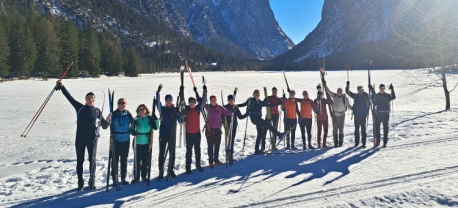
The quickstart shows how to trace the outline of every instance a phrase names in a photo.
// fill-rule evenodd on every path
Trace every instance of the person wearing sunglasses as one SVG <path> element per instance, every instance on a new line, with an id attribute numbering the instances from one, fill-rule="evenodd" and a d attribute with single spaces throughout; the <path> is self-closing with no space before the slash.
<path id="1" fill-rule="evenodd" d="M 232 166 L 233 160 L 234 146 L 238 123 L 238 119 L 243 119 L 247 117 L 249 113 L 242 114 L 235 104 L 235 97 L 231 94 L 232 95 L 228 95 L 227 100 L 228 104 L 224 105 L 223 107 L 229 110 L 234 112 L 234 120 L 232 124 L 232 129 L 229 130 L 231 138 L 230 147 L 228 147 L 229 151 L 229 162 Z M 228 129 L 229 128 L 232 120 L 232 115 L 227 115 L 229 116 L 225 116 L 229 125 Z M 221 118 L 224 119 L 224 118 L 225 117 Z"/>
<path id="2" fill-rule="evenodd" d="M 366 121 L 369 114 L 371 103 L 368 93 L 365 92 L 362 86 L 357 86 L 358 93 L 354 93 L 349 90 L 350 81 L 347 81 L 346 89 L 346 93 L 354 100 L 352 109 L 354 117 L 354 121 L 355 129 L 354 133 L 355 137 L 355 147 L 359 147 L 360 137 L 360 128 L 361 130 L 361 137 L 362 147 L 365 148 L 366 146 L 366 140 L 367 136 L 366 127 Z"/>
<path id="3" fill-rule="evenodd" d="M 137 160 L 136 160 L 134 180 L 132 180 L 131 185 L 139 182 L 141 177 L 142 181 L 146 181 L 147 171 L 147 167 L 151 164 L 147 164 L 149 155 L 149 150 L 151 139 L 151 133 L 152 129 L 157 130 L 158 125 L 157 118 L 154 114 L 150 116 L 150 111 L 145 104 L 140 104 L 136 111 L 137 115 L 135 119 L 134 125 L 131 126 L 131 131 L 133 136 L 136 136 L 135 140 L 136 144 L 136 148 L 135 152 Z M 136 130 L 134 129 L 136 125 Z"/>
<path id="4" fill-rule="evenodd" d="M 76 132 L 75 145 L 77 161 L 76 169 L 78 180 L 78 190 L 82 190 L 84 185 L 83 172 L 83 165 L 85 157 L 85 153 L 87 149 L 88 155 L 88 160 L 92 161 L 94 142 L 96 135 L 97 126 L 101 125 L 103 129 L 107 129 L 109 125 L 107 121 L 100 115 L 101 113 L 100 109 L 94 106 L 95 101 L 95 97 L 94 93 L 90 92 L 86 94 L 85 99 L 85 105 L 75 100 L 66 89 L 61 81 L 57 81 L 56 83 L 64 95 L 74 108 L 77 114 L 77 125 Z M 90 163 L 89 170 L 92 170 L 92 163 Z M 97 118 L 101 118 L 101 121 L 97 122 Z"/>
<path id="5" fill-rule="evenodd" d="M 173 103 L 173 96 L 168 93 L 165 97 L 165 105 L 162 105 L 160 98 L 160 92 L 162 88 L 162 85 L 159 85 L 156 95 L 156 106 L 160 116 L 159 139 L 159 154 L 158 163 L 159 171 L 158 182 L 162 179 L 164 175 L 164 166 L 165 162 L 166 150 L 168 144 L 171 136 L 174 123 L 176 119 L 179 114 L 178 110 Z M 172 157 L 172 148 L 168 148 L 168 157 L 172 158 L 172 162 L 171 167 L 175 166 L 174 165 L 174 161 L 175 157 Z M 177 177 L 172 168 L 170 175 L 172 178 Z"/>
<path id="6" fill-rule="evenodd" d="M 380 140 L 381 136 L 380 131 L 380 126 L 383 122 L 383 131 L 384 135 L 383 140 L 383 147 L 386 147 L 388 140 L 388 133 L 389 127 L 388 123 L 391 111 L 390 102 L 396 98 L 393 85 L 391 84 L 388 89 L 391 90 L 391 94 L 387 94 L 385 91 L 385 85 L 380 83 L 379 88 L 379 93 L 376 94 L 375 91 L 371 85 L 369 85 L 369 89 L 372 93 L 372 99 L 375 109 L 376 114 L 375 119 L 375 127 L 374 131 L 376 140 L 376 147 L 380 146 Z"/>
<path id="7" fill-rule="evenodd" d="M 336 93 L 333 92 L 329 90 L 328 86 L 326 84 L 326 90 L 330 95 L 332 98 L 333 102 L 333 106 L 335 118 L 335 126 L 333 126 L 333 133 L 334 147 L 342 147 L 343 143 L 344 136 L 345 114 L 346 110 L 347 112 L 348 107 L 352 107 L 349 103 L 349 101 L 347 97 L 343 92 L 342 88 L 338 88 Z"/>
<path id="8" fill-rule="evenodd" d="M 115 143 L 115 155 L 113 155 L 112 166 L 112 171 L 111 171 L 113 180 L 117 176 L 118 170 L 118 161 L 120 162 L 121 172 L 121 182 L 126 185 L 130 183 L 126 181 L 127 171 L 127 160 L 129 152 L 130 144 L 131 131 L 130 130 L 133 125 L 134 120 L 132 114 L 126 109 L 127 105 L 127 102 L 125 98 L 119 98 L 117 104 L 117 109 L 113 113 L 107 117 L 107 121 L 110 123 L 113 134 L 113 140 Z"/>
<path id="9" fill-rule="evenodd" d="M 197 88 L 194 88 L 194 90 L 196 97 L 188 97 L 188 103 L 185 107 L 181 114 L 182 119 L 185 119 L 186 127 L 186 160 L 185 162 L 186 174 L 191 174 L 192 153 L 192 149 L 194 148 L 195 156 L 195 165 L 197 170 L 204 173 L 204 169 L 201 166 L 201 144 L 200 121 L 200 115 L 204 107 L 202 104 L 202 99 L 207 99 L 206 96 L 206 87 L 204 84 L 203 88 L 204 92 L 203 94 L 203 98 L 200 97 L 197 91 Z"/>

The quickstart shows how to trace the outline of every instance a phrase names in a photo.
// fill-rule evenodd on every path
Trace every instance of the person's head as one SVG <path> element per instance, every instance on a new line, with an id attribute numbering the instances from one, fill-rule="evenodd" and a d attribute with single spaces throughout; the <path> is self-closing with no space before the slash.
<path id="1" fill-rule="evenodd" d="M 235 99 L 233 95 L 228 95 L 227 100 L 228 104 L 233 105 L 235 104 Z"/>
<path id="2" fill-rule="evenodd" d="M 318 91 L 317 93 L 317 97 L 321 99 L 322 97 L 323 99 L 323 92 L 322 91 Z"/>
<path id="3" fill-rule="evenodd" d="M 87 93 L 85 97 L 86 105 L 90 106 L 94 106 L 95 101 L 95 97 L 94 93 L 90 92 L 88 93 Z"/>
<path id="4" fill-rule="evenodd" d="M 210 97 L 210 101 L 211 105 L 215 106 L 216 104 L 217 106 L 217 97 L 215 95 L 211 95 Z"/>
<path id="5" fill-rule="evenodd" d="M 293 90 L 292 89 L 289 93 L 289 98 L 292 99 L 295 97 L 295 91 Z"/>
<path id="6" fill-rule="evenodd" d="M 363 94 L 364 93 L 364 89 L 363 86 L 359 86 L 357 87 L 358 93 L 359 94 Z"/>
<path id="7" fill-rule="evenodd" d="M 338 88 L 337 90 L 337 94 L 338 96 L 342 96 L 343 92 L 342 88 Z"/>
<path id="8" fill-rule="evenodd" d="M 173 104 L 173 96 L 169 94 L 168 94 L 165 96 L 166 106 L 172 106 Z"/>
<path id="9" fill-rule="evenodd" d="M 304 89 L 303 93 L 302 93 L 304 98 L 307 99 L 309 98 L 308 92 L 305 90 Z"/>
<path id="10" fill-rule="evenodd" d="M 196 106 L 196 102 L 197 104 L 196 98 L 192 97 L 189 97 L 188 100 L 189 105 L 191 108 L 195 108 Z"/>
<path id="11" fill-rule="evenodd" d="M 386 88 L 384 84 L 380 84 L 379 88 L 380 92 L 381 93 L 385 93 L 385 90 Z"/>
<path id="12" fill-rule="evenodd" d="M 255 91 L 254 89 L 253 96 L 254 98 L 259 99 L 260 95 L 260 91 L 256 89 Z"/>
<path id="13" fill-rule="evenodd" d="M 277 96 L 277 89 L 278 88 L 274 87 L 272 89 L 272 96 Z"/>
<path id="14" fill-rule="evenodd" d="M 150 113 L 150 112 L 146 105 L 144 104 L 140 104 L 137 108 L 136 112 L 138 116 L 143 117 L 146 115 L 149 115 Z"/>
<path id="15" fill-rule="evenodd" d="M 127 103 L 125 98 L 119 98 L 117 103 L 118 107 L 118 108 L 120 111 L 124 111 L 126 109 Z"/>

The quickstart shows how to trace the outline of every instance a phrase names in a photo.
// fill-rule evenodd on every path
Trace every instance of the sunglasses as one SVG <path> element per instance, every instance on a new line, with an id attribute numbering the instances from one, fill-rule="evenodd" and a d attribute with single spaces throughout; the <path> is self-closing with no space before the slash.
<path id="1" fill-rule="evenodd" d="M 173 100 L 169 99 L 166 99 L 166 102 L 171 102 Z"/>
<path id="2" fill-rule="evenodd" d="M 126 104 L 126 102 L 118 102 L 118 104 Z"/>

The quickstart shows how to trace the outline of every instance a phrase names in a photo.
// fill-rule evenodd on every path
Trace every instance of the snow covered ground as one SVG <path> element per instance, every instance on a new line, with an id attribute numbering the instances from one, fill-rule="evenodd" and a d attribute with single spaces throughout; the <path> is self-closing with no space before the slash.
<path id="1" fill-rule="evenodd" d="M 202 174 L 193 169 L 192 175 L 184 175 L 185 148 L 177 148 L 176 167 L 177 178 L 171 181 L 156 182 L 158 143 L 154 143 L 152 178 L 151 186 L 147 187 L 144 183 L 122 186 L 122 190 L 105 192 L 108 152 L 108 131 L 103 131 L 99 144 L 98 153 L 96 190 L 77 192 L 76 161 L 74 143 L 76 114 L 61 92 L 55 93 L 26 139 L 19 136 L 54 85 L 55 80 L 43 81 L 14 81 L 0 84 L 0 101 L 4 106 L 0 115 L 1 126 L 0 137 L 0 207 L 174 207 L 231 207 L 246 206 L 269 207 L 275 206 L 290 207 L 351 207 L 380 206 L 393 207 L 458 206 L 458 152 L 456 148 L 458 144 L 457 106 L 455 101 L 458 93 L 452 93 L 452 110 L 443 113 L 444 103 L 442 88 L 434 89 L 411 95 L 411 90 L 402 86 L 406 79 L 401 71 L 373 71 L 372 80 L 376 83 L 394 84 L 397 96 L 394 107 L 394 123 L 391 118 L 388 149 L 353 148 L 353 122 L 348 115 L 346 119 L 344 148 L 298 151 L 296 153 L 248 156 L 254 152 L 254 143 L 256 132 L 254 125 L 248 123 L 247 144 L 243 155 L 241 151 L 246 122 L 241 120 L 237 135 L 235 161 L 233 167 L 218 166 L 213 169 L 208 168 L 205 137 L 202 138 L 202 163 L 206 171 Z M 162 94 L 171 93 L 176 97 L 179 90 L 179 74 L 158 74 L 154 75 L 143 75 L 138 78 L 111 78 L 64 80 L 64 84 L 73 96 L 83 103 L 86 92 L 93 91 L 96 95 L 96 106 L 102 106 L 103 93 L 109 88 L 115 91 L 115 98 L 127 97 L 128 109 L 133 112 L 139 104 L 144 103 L 150 106 L 158 84 L 164 84 Z M 244 101 L 257 89 L 276 87 L 280 89 L 287 89 L 281 73 L 269 72 L 226 72 L 222 73 L 194 73 L 194 78 L 201 92 L 201 75 L 206 76 L 209 93 L 217 95 L 219 103 L 222 89 L 225 96 L 238 86 L 237 104 Z M 299 95 L 302 90 L 308 90 L 311 95 L 315 95 L 319 77 L 319 72 L 286 72 L 289 84 Z M 346 71 L 331 71 L 327 75 L 328 84 L 333 91 L 345 85 Z M 356 91 L 356 85 L 363 85 L 367 90 L 367 71 L 351 71 L 351 91 Z M 186 96 L 193 95 L 190 79 L 185 76 Z M 133 156 L 132 150 L 129 157 L 128 180 L 132 179 Z M 372 144 L 371 118 L 368 129 L 368 144 Z M 300 131 L 296 130 L 296 146 L 301 147 Z M 84 173 L 87 185 L 88 174 L 88 162 L 86 162 Z M 316 146 L 315 132 L 312 145 Z M 219 157 L 224 159 L 224 150 Z M 108 114 L 107 104 L 104 115 Z M 329 136 L 328 145 L 333 140 Z"/>

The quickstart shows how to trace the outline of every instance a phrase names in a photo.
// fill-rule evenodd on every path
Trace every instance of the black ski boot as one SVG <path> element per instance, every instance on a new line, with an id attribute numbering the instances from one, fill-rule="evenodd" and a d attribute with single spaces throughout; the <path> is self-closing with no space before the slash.
<path id="1" fill-rule="evenodd" d="M 79 177 L 78 180 L 78 191 L 84 190 L 83 189 L 84 185 L 84 181 L 82 177 Z"/>
<path id="2" fill-rule="evenodd" d="M 125 178 L 124 179 L 123 177 L 121 181 L 123 185 L 127 185 L 130 183 L 128 182 L 127 182 Z"/>
<path id="3" fill-rule="evenodd" d="M 132 180 L 130 184 L 134 184 L 139 182 L 139 179 L 136 178 Z"/>
<path id="4" fill-rule="evenodd" d="M 159 182 L 162 178 L 163 180 L 164 170 L 165 169 L 159 169 L 159 173 L 158 180 Z"/>
<path id="5" fill-rule="evenodd" d="M 197 165 L 196 168 L 198 171 L 203 172 L 204 172 L 204 169 L 199 165 Z"/>
<path id="6" fill-rule="evenodd" d="M 171 178 L 175 178 L 176 176 L 176 175 L 172 169 L 170 176 Z"/>
<path id="7" fill-rule="evenodd" d="M 186 172 L 185 172 L 187 175 L 191 174 L 191 167 L 190 166 L 186 166 Z"/>

